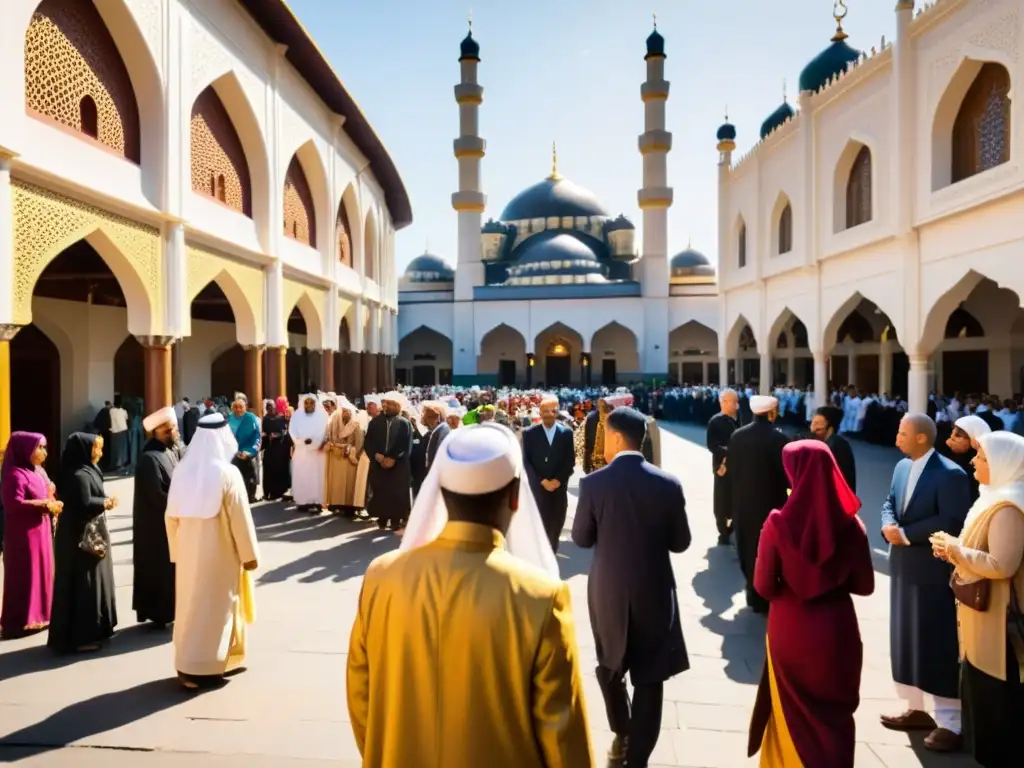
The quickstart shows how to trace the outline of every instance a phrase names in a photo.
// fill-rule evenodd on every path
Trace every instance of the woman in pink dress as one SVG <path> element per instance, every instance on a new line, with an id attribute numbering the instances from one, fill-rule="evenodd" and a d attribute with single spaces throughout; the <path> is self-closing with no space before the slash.
<path id="1" fill-rule="evenodd" d="M 47 478 L 39 468 L 46 459 L 47 449 L 45 437 L 37 433 L 15 432 L 10 437 L 0 474 L 0 488 L 5 518 L 4 577 L 0 635 L 5 639 L 23 636 L 47 628 L 50 619 L 54 566 L 50 514 L 59 514 L 63 505 L 52 498 Z"/>

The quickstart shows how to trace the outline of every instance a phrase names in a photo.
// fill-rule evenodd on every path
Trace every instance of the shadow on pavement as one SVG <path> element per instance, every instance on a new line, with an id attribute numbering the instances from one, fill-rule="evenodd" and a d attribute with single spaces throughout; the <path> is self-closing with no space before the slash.
<path id="1" fill-rule="evenodd" d="M 0 762 L 13 762 L 46 753 L 84 739 L 119 728 L 190 700 L 197 694 L 184 692 L 175 677 L 142 684 L 125 690 L 104 694 L 69 705 L 43 720 L 0 739 Z M 21 747 L 25 749 L 5 755 L 5 748 Z"/>
<path id="2" fill-rule="evenodd" d="M 99 651 L 91 654 L 58 654 L 45 645 L 35 645 L 18 650 L 0 653 L 0 682 L 7 681 L 24 675 L 55 670 L 86 660 L 116 656 L 146 649 L 171 642 L 172 635 L 170 628 L 161 630 L 150 624 L 141 625 L 137 624 L 120 631 Z M 17 644 L 18 639 L 4 642 Z"/>
<path id="3" fill-rule="evenodd" d="M 701 626 L 722 637 L 721 655 L 726 662 L 725 673 L 730 680 L 746 684 L 755 684 L 759 682 L 764 661 L 765 620 L 745 607 L 731 619 L 723 618 L 724 614 L 733 609 L 735 595 L 744 591 L 745 583 L 732 548 L 727 546 L 713 546 L 708 549 L 706 556 L 708 568 L 696 574 L 692 581 L 693 590 L 702 600 L 709 613 L 700 619 Z"/>
<path id="4" fill-rule="evenodd" d="M 583 549 L 574 544 L 571 540 L 561 540 L 558 551 L 556 556 L 559 568 L 560 579 L 565 580 L 575 576 L 588 574 L 593 556 L 593 550 Z"/>
<path id="5" fill-rule="evenodd" d="M 281 583 L 294 578 L 302 584 L 328 580 L 338 583 L 361 577 L 372 560 L 380 555 L 397 549 L 401 539 L 390 531 L 379 531 L 374 523 L 372 527 L 338 519 L 338 524 L 356 532 L 353 536 L 331 547 L 313 552 L 264 573 L 258 580 L 259 584 Z M 363 525 L 361 530 L 355 526 Z M 311 523 L 316 521 L 311 517 Z"/>

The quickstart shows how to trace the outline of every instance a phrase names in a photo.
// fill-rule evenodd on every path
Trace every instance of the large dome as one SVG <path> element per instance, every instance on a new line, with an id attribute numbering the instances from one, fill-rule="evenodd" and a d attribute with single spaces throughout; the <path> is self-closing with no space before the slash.
<path id="1" fill-rule="evenodd" d="M 608 216 L 607 211 L 591 192 L 561 177 L 554 178 L 550 177 L 518 193 L 507 205 L 501 215 L 501 220 L 506 222 L 540 218 L 574 216 Z"/>
<path id="2" fill-rule="evenodd" d="M 449 282 L 454 280 L 454 270 L 440 257 L 429 253 L 425 253 L 411 260 L 404 273 L 411 282 L 431 283 L 438 282 Z"/>

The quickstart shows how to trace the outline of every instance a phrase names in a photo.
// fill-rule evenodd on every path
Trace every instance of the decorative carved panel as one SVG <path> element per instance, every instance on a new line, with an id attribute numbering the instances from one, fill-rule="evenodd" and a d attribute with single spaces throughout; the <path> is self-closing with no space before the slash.
<path id="1" fill-rule="evenodd" d="M 31 299 L 36 282 L 48 264 L 70 245 L 100 229 L 113 242 L 142 283 L 153 313 L 150 321 L 156 333 L 162 326 L 162 301 L 161 297 L 162 263 L 159 231 L 154 228 L 15 179 L 12 184 L 15 260 L 13 282 L 15 323 L 23 325 L 31 322 Z M 122 285 L 122 289 L 128 294 L 129 287 Z"/>
<path id="2" fill-rule="evenodd" d="M 294 156 L 289 165 L 285 179 L 284 194 L 284 230 L 286 235 L 311 247 L 316 248 L 316 234 L 315 211 L 310 187 L 298 157 Z"/>
<path id="3" fill-rule="evenodd" d="M 34 13 L 25 35 L 25 77 L 26 105 L 29 111 L 45 116 L 77 132 L 83 132 L 82 103 L 89 98 L 95 105 L 97 121 L 96 140 L 116 153 L 136 163 L 140 162 L 140 131 L 138 106 L 129 75 L 115 43 L 91 0 L 43 0 Z"/>
<path id="4" fill-rule="evenodd" d="M 251 218 L 251 184 L 247 161 L 240 139 L 222 102 L 212 86 L 208 86 L 197 98 L 192 108 L 191 119 L 191 183 L 194 192 L 217 199 L 229 207 Z"/>

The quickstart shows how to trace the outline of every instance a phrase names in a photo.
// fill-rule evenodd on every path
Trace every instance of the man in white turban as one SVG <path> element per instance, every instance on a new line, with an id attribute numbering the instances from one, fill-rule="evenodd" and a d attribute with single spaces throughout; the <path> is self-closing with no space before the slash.
<path id="1" fill-rule="evenodd" d="M 568 585 L 558 579 L 556 562 L 527 483 L 521 483 L 522 463 L 518 442 L 507 428 L 493 423 L 460 427 L 439 447 L 434 468 L 422 487 L 400 550 L 379 557 L 367 568 L 350 642 L 347 682 L 348 707 L 354 734 L 365 765 L 423 766 L 438 765 L 520 768 L 524 766 L 595 766 L 584 702 L 581 665 L 575 638 Z"/>
<path id="2" fill-rule="evenodd" d="M 749 398 L 752 415 L 751 423 L 736 430 L 729 439 L 727 474 L 736 546 L 741 570 L 746 580 L 746 604 L 757 613 L 767 613 L 768 603 L 754 590 L 753 581 L 761 528 L 772 509 L 781 508 L 787 499 L 788 479 L 782 463 L 782 450 L 789 440 L 774 424 L 778 414 L 778 400 L 771 396 L 755 395 Z"/>
<path id="3" fill-rule="evenodd" d="M 245 483 L 238 468 L 231 463 L 239 448 L 222 414 L 203 416 L 187 453 L 174 472 L 169 491 L 166 518 L 166 530 L 171 559 L 176 565 L 176 591 L 174 640 L 176 669 L 183 686 L 191 689 L 219 681 L 226 673 L 239 668 L 245 655 L 246 626 L 255 620 L 250 573 L 257 567 L 259 551 Z"/>
<path id="4" fill-rule="evenodd" d="M 173 621 L 175 606 L 175 569 L 169 554 L 165 520 L 169 491 L 173 474 L 179 462 L 176 446 L 179 439 L 177 414 L 174 407 L 168 406 L 149 415 L 143 421 L 143 428 L 149 439 L 143 447 L 138 459 L 134 480 L 132 541 L 133 555 L 132 607 L 140 624 L 149 621 L 162 628 Z"/>
<path id="5" fill-rule="evenodd" d="M 317 395 L 311 393 L 300 396 L 298 407 L 289 424 L 289 431 L 294 447 L 292 459 L 292 494 L 298 509 L 320 514 L 324 502 L 325 462 L 326 455 L 323 449 L 329 417 Z"/>

